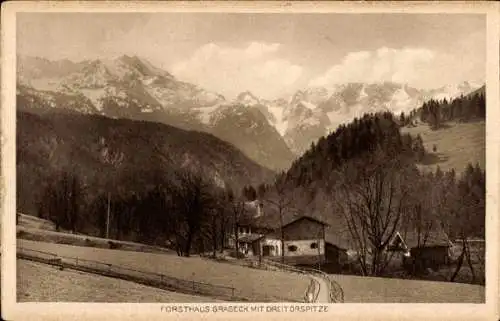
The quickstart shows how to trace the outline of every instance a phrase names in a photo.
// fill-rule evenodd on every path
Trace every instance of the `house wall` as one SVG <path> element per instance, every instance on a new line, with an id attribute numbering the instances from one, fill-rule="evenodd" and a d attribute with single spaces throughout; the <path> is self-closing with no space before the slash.
<path id="1" fill-rule="evenodd" d="M 285 241 L 285 256 L 302 256 L 306 255 L 313 256 L 324 255 L 325 251 L 324 246 L 324 239 L 317 240 L 319 239 L 309 239 L 307 240 L 291 240 Z M 311 248 L 311 244 L 316 244 L 317 248 Z M 289 247 L 296 247 L 295 251 L 291 251 Z"/>
<path id="2" fill-rule="evenodd" d="M 253 250 L 254 255 L 258 255 L 267 256 L 264 247 L 266 246 L 270 247 L 270 251 L 269 256 L 281 256 L 281 241 L 278 239 L 265 237 L 257 241 L 252 244 Z"/>
<path id="3" fill-rule="evenodd" d="M 325 255 L 326 261 L 327 263 L 331 263 L 339 266 L 344 264 L 347 263 L 348 259 L 347 251 L 340 248 L 334 245 L 330 244 L 327 243 L 326 248 Z"/>
<path id="4" fill-rule="evenodd" d="M 428 268 L 426 267 L 435 268 L 444 265 L 448 263 L 448 246 L 428 246 L 430 247 L 411 248 L 411 255 L 417 265 L 422 268 Z"/>
<path id="5" fill-rule="evenodd" d="M 239 245 L 239 250 L 246 255 L 254 255 L 253 250 L 252 244 L 247 242 L 240 242 Z"/>
<path id="6" fill-rule="evenodd" d="M 307 219 L 302 219 L 288 225 L 283 229 L 284 237 L 284 251 L 285 263 L 294 264 L 316 264 L 319 262 L 324 263 L 326 260 L 325 256 L 324 225 L 315 221 Z M 261 255 L 268 259 L 272 259 L 281 260 L 282 253 L 281 238 L 281 233 L 279 229 L 273 232 L 264 233 L 266 236 L 248 245 L 248 255 L 252 255 L 257 256 Z M 257 229 L 253 228 L 250 230 L 255 233 Z M 312 243 L 316 245 L 311 247 Z"/>
<path id="7" fill-rule="evenodd" d="M 324 240 L 310 239 L 308 240 L 290 240 L 284 242 L 284 249 L 285 263 L 292 264 L 316 264 L 318 261 L 325 262 L 325 251 Z M 271 238 L 264 238 L 253 243 L 252 250 L 252 255 L 258 255 L 262 252 L 262 257 L 269 259 L 274 259 L 281 260 L 281 242 L 279 239 Z M 264 255 L 268 252 L 263 248 L 267 246 L 271 247 L 268 255 Z M 318 248 L 311 248 L 312 243 L 318 244 Z M 289 247 L 293 246 L 297 249 L 293 252 Z"/>

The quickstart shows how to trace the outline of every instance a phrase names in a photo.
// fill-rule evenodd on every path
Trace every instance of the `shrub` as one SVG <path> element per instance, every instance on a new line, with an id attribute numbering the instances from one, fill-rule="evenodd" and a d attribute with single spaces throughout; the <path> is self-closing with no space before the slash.
<path id="1" fill-rule="evenodd" d="M 237 258 L 240 259 L 245 258 L 245 254 L 241 252 L 236 253 L 236 252 L 237 251 L 233 250 L 229 252 L 229 256 L 233 258 Z"/>
<path id="2" fill-rule="evenodd" d="M 121 248 L 121 244 L 110 241 L 108 241 L 109 248 L 112 249 L 117 249 Z"/>
<path id="3" fill-rule="evenodd" d="M 92 247 L 96 247 L 97 245 L 97 243 L 87 238 L 85 238 L 85 242 L 84 240 L 85 246 Z"/>

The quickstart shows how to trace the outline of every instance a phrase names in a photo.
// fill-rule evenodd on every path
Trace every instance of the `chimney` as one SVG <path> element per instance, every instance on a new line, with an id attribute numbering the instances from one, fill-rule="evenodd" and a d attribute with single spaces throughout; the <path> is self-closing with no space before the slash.
<path id="1" fill-rule="evenodd" d="M 256 217 L 259 217 L 263 215 L 263 202 L 259 201 L 257 201 L 257 206 Z"/>

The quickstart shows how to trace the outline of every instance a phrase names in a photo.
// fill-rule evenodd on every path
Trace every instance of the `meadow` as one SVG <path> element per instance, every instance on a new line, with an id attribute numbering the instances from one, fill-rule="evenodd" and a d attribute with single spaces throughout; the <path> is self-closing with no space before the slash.
<path id="1" fill-rule="evenodd" d="M 168 291 L 135 283 L 129 281 L 66 269 L 62 271 L 55 267 L 49 265 L 23 260 L 17 260 L 18 275 L 17 282 L 17 300 L 21 302 L 105 302 L 109 303 L 126 302 L 157 303 L 190 302 L 207 302 L 207 297 L 198 296 Z M 210 298 L 211 303 L 219 301 Z"/>
<path id="2" fill-rule="evenodd" d="M 466 123 L 454 122 L 444 123 L 444 127 L 436 130 L 431 130 L 427 124 L 420 124 L 415 127 L 406 127 L 402 128 L 402 133 L 409 133 L 415 136 L 420 134 L 422 138 L 424 146 L 429 154 L 424 159 L 418 166 L 425 171 L 435 171 L 438 165 L 442 171 L 454 168 L 457 174 L 463 171 L 469 163 L 475 164 L 479 163 L 480 167 L 485 169 L 486 163 L 486 121 L 479 121 Z M 437 152 L 432 152 L 435 145 Z"/>
<path id="3" fill-rule="evenodd" d="M 284 272 L 259 270 L 225 263 L 216 262 L 210 259 L 197 256 L 185 257 L 180 257 L 174 254 L 166 254 L 137 252 L 78 246 L 42 242 L 18 239 L 16 244 L 22 248 L 48 252 L 63 256 L 96 261 L 152 273 L 159 273 L 181 279 L 209 283 L 214 285 L 235 287 L 235 296 L 247 298 L 256 302 L 270 300 L 284 302 L 299 302 L 303 300 L 304 293 L 311 280 L 305 275 L 292 274 Z M 24 277 L 21 270 L 17 277 Z"/>

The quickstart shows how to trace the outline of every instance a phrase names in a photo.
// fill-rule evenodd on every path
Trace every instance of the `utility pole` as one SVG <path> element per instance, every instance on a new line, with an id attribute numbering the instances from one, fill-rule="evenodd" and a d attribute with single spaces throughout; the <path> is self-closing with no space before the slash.
<path id="1" fill-rule="evenodd" d="M 106 229 L 106 238 L 109 239 L 109 231 L 110 213 L 110 192 L 108 192 L 107 212 Z"/>
<path id="2" fill-rule="evenodd" d="M 281 249 L 281 263 L 284 264 L 285 262 L 285 257 L 284 250 L 285 248 L 284 243 L 284 239 L 283 220 L 283 215 L 281 207 L 280 207 L 279 211 L 280 219 L 280 223 Z"/>
<path id="3" fill-rule="evenodd" d="M 317 249 L 318 247 L 318 270 L 321 270 L 321 257 L 322 259 L 321 254 L 321 240 L 322 239 L 318 238 L 318 242 L 317 245 L 318 243 Z"/>

